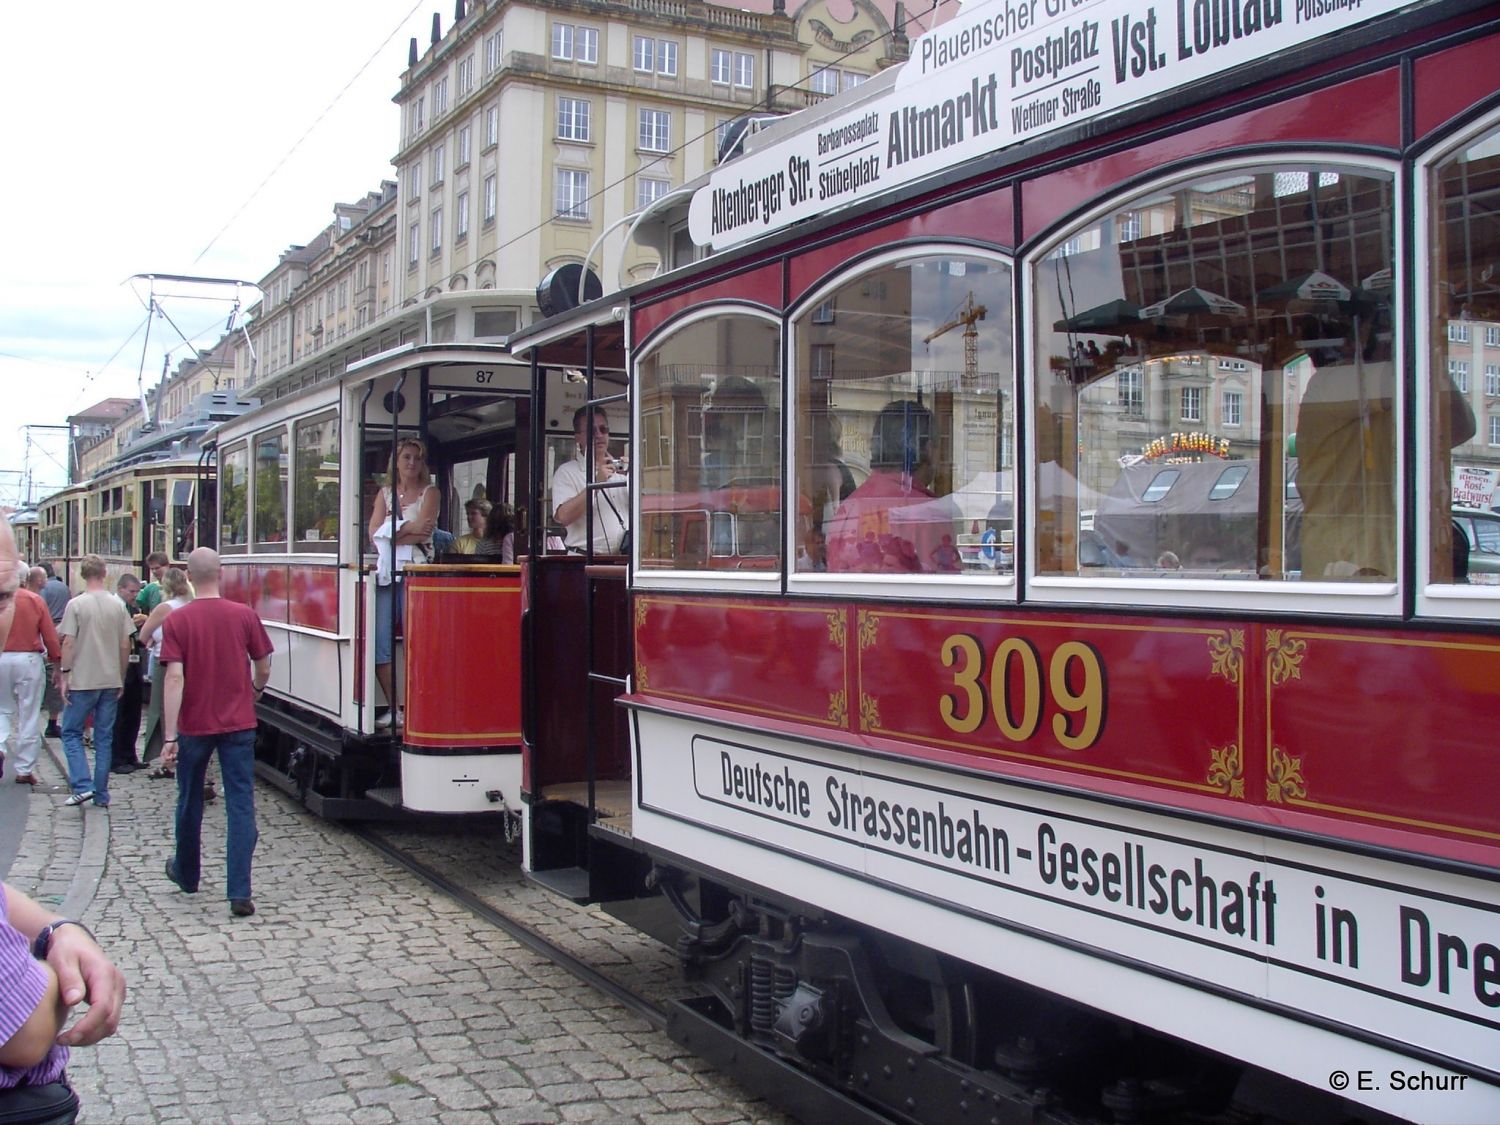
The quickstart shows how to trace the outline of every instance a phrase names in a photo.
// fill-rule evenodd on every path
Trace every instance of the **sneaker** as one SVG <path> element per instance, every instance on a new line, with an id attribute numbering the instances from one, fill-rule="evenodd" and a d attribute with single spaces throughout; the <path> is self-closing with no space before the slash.
<path id="1" fill-rule="evenodd" d="M 230 901 L 230 914 L 237 917 L 247 917 L 255 914 L 255 906 L 253 900 L 249 899 L 234 899 Z"/>
<path id="2" fill-rule="evenodd" d="M 75 793 L 65 800 L 65 806 L 72 807 L 81 806 L 91 801 L 94 797 L 94 792 L 91 790 L 80 793 Z"/>
<path id="3" fill-rule="evenodd" d="M 44 732 L 44 737 L 61 739 L 62 734 L 61 730 L 57 723 L 49 721 Z"/>

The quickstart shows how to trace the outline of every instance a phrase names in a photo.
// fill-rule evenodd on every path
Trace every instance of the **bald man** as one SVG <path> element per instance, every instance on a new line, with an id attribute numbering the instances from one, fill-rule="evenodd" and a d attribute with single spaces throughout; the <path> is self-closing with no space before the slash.
<path id="1" fill-rule="evenodd" d="M 201 870 L 201 829 L 206 771 L 215 752 L 219 753 L 227 818 L 226 890 L 232 916 L 245 917 L 256 912 L 250 889 L 252 860 L 258 833 L 255 822 L 253 768 L 257 719 L 255 708 L 269 677 L 272 644 L 257 614 L 247 606 L 223 599 L 219 593 L 220 561 L 216 551 L 202 546 L 189 554 L 187 571 L 196 594 L 194 600 L 175 610 L 164 623 L 159 658 L 165 668 L 162 723 L 164 738 L 161 765 L 167 767 L 177 764 L 176 850 L 166 864 L 166 876 L 186 894 L 197 893 Z"/>

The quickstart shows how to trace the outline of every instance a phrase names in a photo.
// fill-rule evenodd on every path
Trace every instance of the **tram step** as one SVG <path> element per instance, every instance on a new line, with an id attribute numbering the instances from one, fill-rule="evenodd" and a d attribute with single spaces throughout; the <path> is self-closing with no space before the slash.
<path id="1" fill-rule="evenodd" d="M 372 788 L 366 790 L 366 797 L 390 808 L 398 809 L 402 807 L 402 792 L 399 786 L 394 787 Z"/>
<path id="2" fill-rule="evenodd" d="M 586 904 L 591 901 L 589 874 L 584 868 L 558 868 L 530 872 L 530 879 L 537 884 L 578 904 Z"/>

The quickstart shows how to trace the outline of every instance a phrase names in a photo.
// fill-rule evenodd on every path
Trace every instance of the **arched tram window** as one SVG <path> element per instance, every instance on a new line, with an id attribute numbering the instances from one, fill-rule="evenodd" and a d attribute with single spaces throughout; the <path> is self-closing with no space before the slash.
<path id="1" fill-rule="evenodd" d="M 1452 606 L 1455 596 L 1471 608 L 1500 592 L 1485 587 L 1500 587 L 1500 423 L 1500 127 L 1493 124 L 1430 166 L 1426 171 L 1428 280 L 1427 307 L 1426 453 L 1427 537 L 1429 590 Z"/>
<path id="2" fill-rule="evenodd" d="M 1277 163 L 1219 172 L 1126 200 L 1113 213 L 1062 233 L 1033 269 L 1037 572 L 1043 576 L 1189 577 L 1352 584 L 1393 582 L 1397 575 L 1398 433 L 1393 291 L 1395 180 L 1389 172 L 1328 164 Z M 1150 491 L 1166 465 L 1182 473 L 1165 496 Z M 1241 462 L 1237 488 L 1226 486 L 1223 469 Z"/>
<path id="3" fill-rule="evenodd" d="M 812 296 L 793 321 L 795 369 L 796 573 L 840 575 L 945 576 L 960 580 L 991 578 L 1011 572 L 1014 531 L 1012 271 L 1010 263 L 966 251 L 938 249 L 862 265 L 857 273 Z"/>

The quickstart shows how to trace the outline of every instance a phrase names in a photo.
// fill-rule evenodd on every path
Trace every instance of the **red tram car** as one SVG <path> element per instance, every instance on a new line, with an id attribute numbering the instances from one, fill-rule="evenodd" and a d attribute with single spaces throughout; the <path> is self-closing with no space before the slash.
<path id="1" fill-rule="evenodd" d="M 706 998 L 678 1006 L 675 1033 L 793 1097 L 821 1095 L 901 1120 L 1223 1120 L 1398 1116 L 1437 1121 L 1500 1120 L 1500 754 L 1500 599 L 1469 577 L 1468 539 L 1455 540 L 1453 479 L 1500 464 L 1500 15 L 1488 3 L 1148 4 L 1101 0 L 1069 5 L 977 4 L 917 43 L 903 70 L 760 131 L 748 148 L 639 226 L 668 259 L 658 278 L 517 333 L 509 347 L 536 370 L 628 371 L 635 540 L 629 569 L 580 560 L 589 581 L 616 584 L 581 610 L 590 643 L 587 762 L 568 761 L 540 717 L 523 780 L 529 870 L 576 891 L 644 920 L 650 889 L 674 907 L 676 945 Z M 1152 543 L 1153 558 L 1136 558 L 1097 510 L 1132 466 L 1214 461 L 1241 466 L 1227 495 L 1205 483 L 1191 543 Z M 780 530 L 753 566 L 733 565 L 737 524 Z M 1013 566 L 971 565 L 998 542 L 1014 547 Z M 1144 519 L 1167 488 L 1129 489 Z"/>

